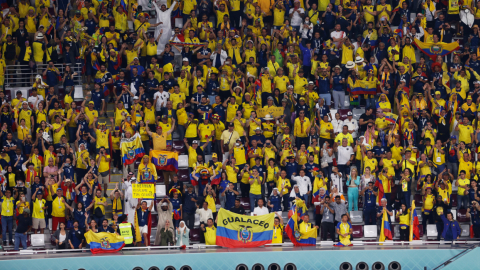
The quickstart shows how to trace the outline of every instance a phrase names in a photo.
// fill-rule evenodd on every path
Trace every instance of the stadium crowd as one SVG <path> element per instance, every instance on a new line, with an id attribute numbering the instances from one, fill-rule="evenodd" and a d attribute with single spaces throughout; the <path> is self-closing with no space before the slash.
<path id="1" fill-rule="evenodd" d="M 8 1 L 2 17 L 0 66 L 1 104 L 0 114 L 1 216 L 3 244 L 26 248 L 28 233 L 44 233 L 49 226 L 57 248 L 81 248 L 86 246 L 83 232 L 117 232 L 124 236 L 127 246 L 136 244 L 134 223 L 138 222 L 144 245 L 149 245 L 151 228 L 156 224 L 155 245 L 189 245 L 196 214 L 200 222 L 200 241 L 215 245 L 215 225 L 218 206 L 239 214 L 261 215 L 276 212 L 273 243 L 284 242 L 282 212 L 289 211 L 295 198 L 304 200 L 314 218 L 303 216 L 303 222 L 321 230 L 320 240 L 351 235 L 350 212 L 362 209 L 365 225 L 376 225 L 385 211 L 391 216 L 396 209 L 401 240 L 407 240 L 412 199 L 420 194 L 422 221 L 425 233 L 427 224 L 437 224 L 438 239 L 453 240 L 460 236 L 459 226 L 451 213 L 451 208 L 466 209 L 476 238 L 480 238 L 480 192 L 477 187 L 480 171 L 477 160 L 480 149 L 480 33 L 480 6 L 471 0 L 427 1 L 376 1 L 204 0 L 160 1 L 156 3 L 162 12 L 172 11 L 172 22 L 182 20 L 181 27 L 173 27 L 171 39 L 159 51 L 158 43 L 165 31 L 155 35 L 154 30 L 167 22 L 151 23 L 156 13 L 148 13 L 139 1 L 77 1 Z M 150 150 L 178 151 L 188 156 L 188 173 L 185 179 L 170 171 L 157 172 L 148 155 Z M 166 185 L 168 196 L 152 201 L 132 198 L 132 185 L 146 172 L 152 173 Z M 120 143 L 139 133 L 146 155 L 137 164 L 123 165 Z M 22 85 L 31 88 L 28 97 L 5 83 L 5 77 L 23 76 Z M 75 79 L 79 76 L 84 83 L 86 99 L 75 102 Z M 360 80 L 375 86 L 375 94 L 357 91 Z M 122 174 L 114 189 L 107 187 L 115 174 Z M 212 174 L 197 176 L 199 166 L 210 168 Z M 431 46 L 421 50 L 414 44 L 416 40 Z M 212 185 L 210 180 L 219 175 L 222 181 Z M 451 205 L 454 190 L 459 206 Z M 437 46 L 444 50 L 432 56 L 432 52 Z M 455 42 L 462 44 L 444 53 Z M 152 211 L 156 212 L 155 222 L 150 222 Z"/>

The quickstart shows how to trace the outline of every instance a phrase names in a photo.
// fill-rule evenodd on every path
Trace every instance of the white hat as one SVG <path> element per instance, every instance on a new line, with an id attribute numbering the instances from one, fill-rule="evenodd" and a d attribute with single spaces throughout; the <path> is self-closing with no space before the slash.
<path id="1" fill-rule="evenodd" d="M 480 84 L 480 81 L 474 81 L 473 84 Z"/>
<path id="2" fill-rule="evenodd" d="M 137 180 L 136 177 L 132 177 L 131 176 L 130 181 L 136 181 Z"/>
<path id="3" fill-rule="evenodd" d="M 138 96 L 134 96 L 133 99 L 134 100 L 138 100 L 140 98 Z"/>
<path id="4" fill-rule="evenodd" d="M 355 67 L 355 63 L 352 61 L 348 61 L 346 65 L 344 66 L 348 69 L 350 69 Z"/>
<path id="5" fill-rule="evenodd" d="M 199 141 L 195 140 L 191 143 L 194 144 L 198 144 L 198 142 Z"/>
<path id="6" fill-rule="evenodd" d="M 163 206 L 168 206 L 168 203 L 166 202 L 164 202 L 160 205 Z"/>
<path id="7" fill-rule="evenodd" d="M 353 116 L 353 114 L 350 110 L 347 114 L 347 116 Z"/>
<path id="8" fill-rule="evenodd" d="M 359 56 L 357 56 L 355 62 L 356 63 L 362 63 L 364 60 L 365 59 Z"/>
<path id="9" fill-rule="evenodd" d="M 342 70 L 342 68 L 338 65 L 337 64 L 334 68 L 334 69 L 338 69 L 336 68 L 340 69 L 340 73 Z"/>
<path id="10" fill-rule="evenodd" d="M 272 118 L 270 114 L 266 114 L 268 115 L 265 115 L 264 120 L 272 120 L 275 118 Z"/>
<path id="11" fill-rule="evenodd" d="M 38 39 L 43 39 L 44 37 L 43 33 L 38 33 L 36 37 Z"/>
<path id="12" fill-rule="evenodd" d="M 134 60 L 136 59 L 139 60 L 139 58 L 138 57 L 134 57 L 133 61 Z"/>
<path id="13" fill-rule="evenodd" d="M 259 130 L 257 131 L 261 131 L 261 129 L 262 128 L 258 127 L 254 130 L 256 131 Z"/>
<path id="14" fill-rule="evenodd" d="M 290 85 L 286 88 L 294 88 L 294 86 L 292 85 Z"/>
<path id="15" fill-rule="evenodd" d="M 313 81 L 309 81 L 308 85 L 309 84 L 312 84 L 313 86 L 314 82 Z"/>
<path id="16" fill-rule="evenodd" d="M 189 61 L 188 58 L 185 57 L 185 59 L 184 57 L 182 61 L 184 61 L 188 62 Z"/>

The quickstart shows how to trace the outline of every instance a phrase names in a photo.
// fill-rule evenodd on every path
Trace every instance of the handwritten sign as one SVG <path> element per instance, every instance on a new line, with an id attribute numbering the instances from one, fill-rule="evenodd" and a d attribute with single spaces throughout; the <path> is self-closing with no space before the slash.
<path id="1" fill-rule="evenodd" d="M 263 118 L 268 114 L 272 117 L 278 117 L 283 115 L 284 113 L 284 108 L 282 107 L 277 107 L 273 106 L 269 108 L 261 108 L 257 109 L 257 117 L 262 118 Z"/>
<path id="2" fill-rule="evenodd" d="M 153 184 L 133 184 L 132 187 L 132 192 L 133 198 L 153 199 L 154 199 L 155 193 L 155 185 Z"/>

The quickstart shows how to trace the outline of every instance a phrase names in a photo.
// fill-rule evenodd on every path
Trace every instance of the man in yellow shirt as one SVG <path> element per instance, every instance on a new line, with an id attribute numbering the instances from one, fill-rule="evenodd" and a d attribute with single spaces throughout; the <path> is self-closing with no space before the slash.
<path id="1" fill-rule="evenodd" d="M 474 138 L 474 128 L 470 125 L 468 123 L 468 117 L 464 117 L 462 123 L 457 124 L 457 125 L 454 130 L 459 132 L 459 142 L 463 142 L 466 144 L 467 148 L 471 147 L 470 143 L 471 144 Z"/>
<path id="2" fill-rule="evenodd" d="M 6 245 L 7 241 L 7 231 L 9 236 L 10 242 L 10 244 L 13 245 L 12 231 L 13 227 L 15 200 L 14 199 L 11 195 L 12 195 L 11 190 L 7 189 L 4 194 L 0 189 L 0 198 L 2 199 L 1 212 L 2 230 L 2 234 L 3 244 Z"/>
<path id="3" fill-rule="evenodd" d="M 454 183 L 458 188 L 457 195 L 458 193 L 458 203 L 459 201 L 458 209 L 465 208 L 467 210 L 470 204 L 469 196 L 468 192 L 476 192 L 476 191 L 472 189 L 473 190 L 469 191 L 470 184 L 470 180 L 466 177 L 467 173 L 465 170 L 460 170 L 460 167 L 459 170 L 460 172 L 458 180 Z"/>
<path id="4" fill-rule="evenodd" d="M 93 211 L 93 218 L 96 222 L 98 224 L 102 224 L 103 220 L 104 218 L 105 220 L 105 207 L 109 205 L 105 197 L 102 196 L 102 193 L 100 189 L 98 189 L 98 186 L 95 186 L 95 193 Z"/>
<path id="5" fill-rule="evenodd" d="M 164 133 L 163 134 L 163 130 L 161 126 L 157 126 L 156 133 L 151 132 L 149 128 L 149 124 L 151 122 L 147 120 L 146 125 L 147 134 L 152 137 L 153 145 L 153 150 L 166 150 L 167 138 L 173 131 L 175 126 L 175 119 L 172 119 L 172 125 L 170 130 Z"/>
<path id="6" fill-rule="evenodd" d="M 212 141 L 215 135 L 215 129 L 214 125 L 209 122 L 208 115 L 210 115 L 205 113 L 203 117 L 203 123 L 200 123 L 197 128 L 198 128 L 198 134 L 200 138 L 200 142 L 203 143 L 207 142 L 207 139 L 210 139 L 210 141 L 206 146 L 204 149 L 204 154 L 209 156 L 212 152 L 212 145 L 211 141 Z"/>
<path id="7" fill-rule="evenodd" d="M 412 154 L 411 150 L 407 150 L 405 153 L 405 157 L 403 157 L 400 163 L 402 167 L 402 171 L 403 171 L 407 168 L 409 168 L 411 172 L 415 175 L 415 169 L 417 166 L 417 164 L 416 157 L 412 156 Z"/>
<path id="8" fill-rule="evenodd" d="M 98 177 L 98 183 L 103 185 L 104 194 L 106 194 L 109 179 L 110 165 L 111 158 L 109 154 L 109 153 L 106 148 L 102 146 L 99 150 L 99 154 L 97 154 L 96 159 L 96 164 L 97 162 L 99 176 Z"/>
<path id="9" fill-rule="evenodd" d="M 352 146 L 353 142 L 354 142 L 353 139 L 352 135 L 348 132 L 348 126 L 346 125 L 344 125 L 342 129 L 342 133 L 339 133 L 335 138 L 334 143 L 337 145 L 341 145 L 343 139 L 347 139 L 348 141 L 348 146 Z"/>
<path id="10" fill-rule="evenodd" d="M 295 119 L 294 126 L 294 132 L 295 144 L 298 149 L 303 144 L 305 144 L 305 148 L 309 146 L 308 136 L 311 124 L 309 119 L 305 117 L 305 111 L 300 109 L 299 113 L 299 117 Z"/>
<path id="11" fill-rule="evenodd" d="M 214 225 L 213 226 L 214 222 L 212 218 L 209 218 L 207 221 L 207 228 L 202 222 L 201 227 L 202 232 L 204 232 L 205 244 L 208 245 L 216 245 L 216 229 Z"/>

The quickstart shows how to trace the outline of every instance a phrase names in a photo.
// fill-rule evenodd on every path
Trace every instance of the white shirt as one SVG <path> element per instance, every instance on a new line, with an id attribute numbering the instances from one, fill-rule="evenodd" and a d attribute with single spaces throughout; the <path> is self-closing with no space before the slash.
<path id="1" fill-rule="evenodd" d="M 335 31 L 331 32 L 331 34 L 332 39 L 334 38 L 338 39 L 340 38 L 344 38 L 346 36 L 345 32 L 341 31 Z M 340 42 L 334 42 L 334 43 L 337 48 Z"/>
<path id="2" fill-rule="evenodd" d="M 253 212 L 252 215 L 257 216 L 269 214 L 268 208 L 263 206 L 263 207 L 259 208 L 261 207 L 255 207 Z"/>
<path id="3" fill-rule="evenodd" d="M 37 107 L 36 105 L 35 109 L 38 109 L 38 105 L 40 102 L 40 101 L 44 100 L 43 96 L 37 94 L 37 97 L 32 96 L 28 97 L 27 102 L 33 104 L 31 105 L 35 105 L 35 103 L 37 103 Z M 38 100 L 37 102 L 37 98 L 38 96 Z"/>
<path id="4" fill-rule="evenodd" d="M 342 147 L 344 146 L 338 146 L 337 150 L 338 152 L 338 159 L 337 161 L 339 165 L 346 165 L 346 164 L 350 159 L 352 154 L 353 155 L 354 153 L 353 148 L 350 146 Z"/>
<path id="5" fill-rule="evenodd" d="M 300 14 L 304 14 L 305 12 L 303 8 L 299 8 L 296 10 L 293 8 L 291 8 L 289 12 L 289 14 L 292 14 L 293 12 L 293 15 L 291 19 L 291 25 L 294 26 L 299 26 L 302 24 L 303 20 Z M 299 12 L 296 12 L 297 11 Z"/>
<path id="6" fill-rule="evenodd" d="M 434 9 L 432 10 L 430 10 L 430 5 L 426 4 L 427 8 L 425 12 L 426 20 L 428 21 L 432 21 L 434 20 L 434 16 L 436 11 L 436 3 L 434 1 L 430 1 L 433 3 Z M 425 0 L 424 2 L 426 2 Z"/>
<path id="7" fill-rule="evenodd" d="M 312 35 L 313 24 L 310 22 L 308 23 L 306 23 L 308 27 L 305 27 L 303 22 L 300 27 L 300 31 L 302 36 L 302 38 L 306 38 L 307 39 L 311 37 Z"/>
<path id="8" fill-rule="evenodd" d="M 340 120 L 335 119 L 331 121 L 331 123 L 334 129 L 334 133 L 336 134 L 337 133 L 341 133 L 344 125 L 342 120 L 338 119 Z"/>
<path id="9" fill-rule="evenodd" d="M 342 173 L 339 172 L 340 175 L 339 176 L 333 173 L 331 175 L 332 187 L 336 186 L 339 192 L 342 193 L 343 193 Z"/>
<path id="10" fill-rule="evenodd" d="M 206 224 L 209 218 L 213 218 L 212 210 L 210 209 L 205 210 L 204 208 L 200 208 L 196 210 L 196 214 L 199 214 L 200 218 L 199 218 L 201 223 L 202 222 Z"/>
<path id="11" fill-rule="evenodd" d="M 348 127 L 348 131 L 353 130 L 355 131 L 351 134 L 353 138 L 355 138 L 357 137 L 357 133 L 359 126 L 358 128 L 358 124 L 357 120 L 352 118 L 352 120 L 349 120 L 348 118 L 343 121 L 343 125 L 347 125 Z"/>
<path id="12" fill-rule="evenodd" d="M 309 177 L 305 176 L 294 176 L 296 177 L 292 177 L 292 180 L 296 181 L 297 186 L 298 184 L 299 189 L 302 194 L 307 194 L 308 191 L 312 189 L 311 181 Z"/>
<path id="13" fill-rule="evenodd" d="M 216 62 L 216 58 L 217 56 L 220 57 L 221 65 L 225 65 L 224 64 L 225 61 L 228 56 L 226 51 L 222 50 L 221 51 L 221 52 L 219 56 L 218 55 L 216 51 L 212 52 L 211 57 L 210 55 L 210 60 L 211 58 L 213 64 L 214 66 Z"/>
<path id="14" fill-rule="evenodd" d="M 162 107 L 166 107 L 167 102 L 170 96 L 170 94 L 166 91 L 161 92 L 161 94 L 158 90 L 154 95 L 153 100 L 157 99 L 156 106 L 156 111 L 160 111 Z"/>

